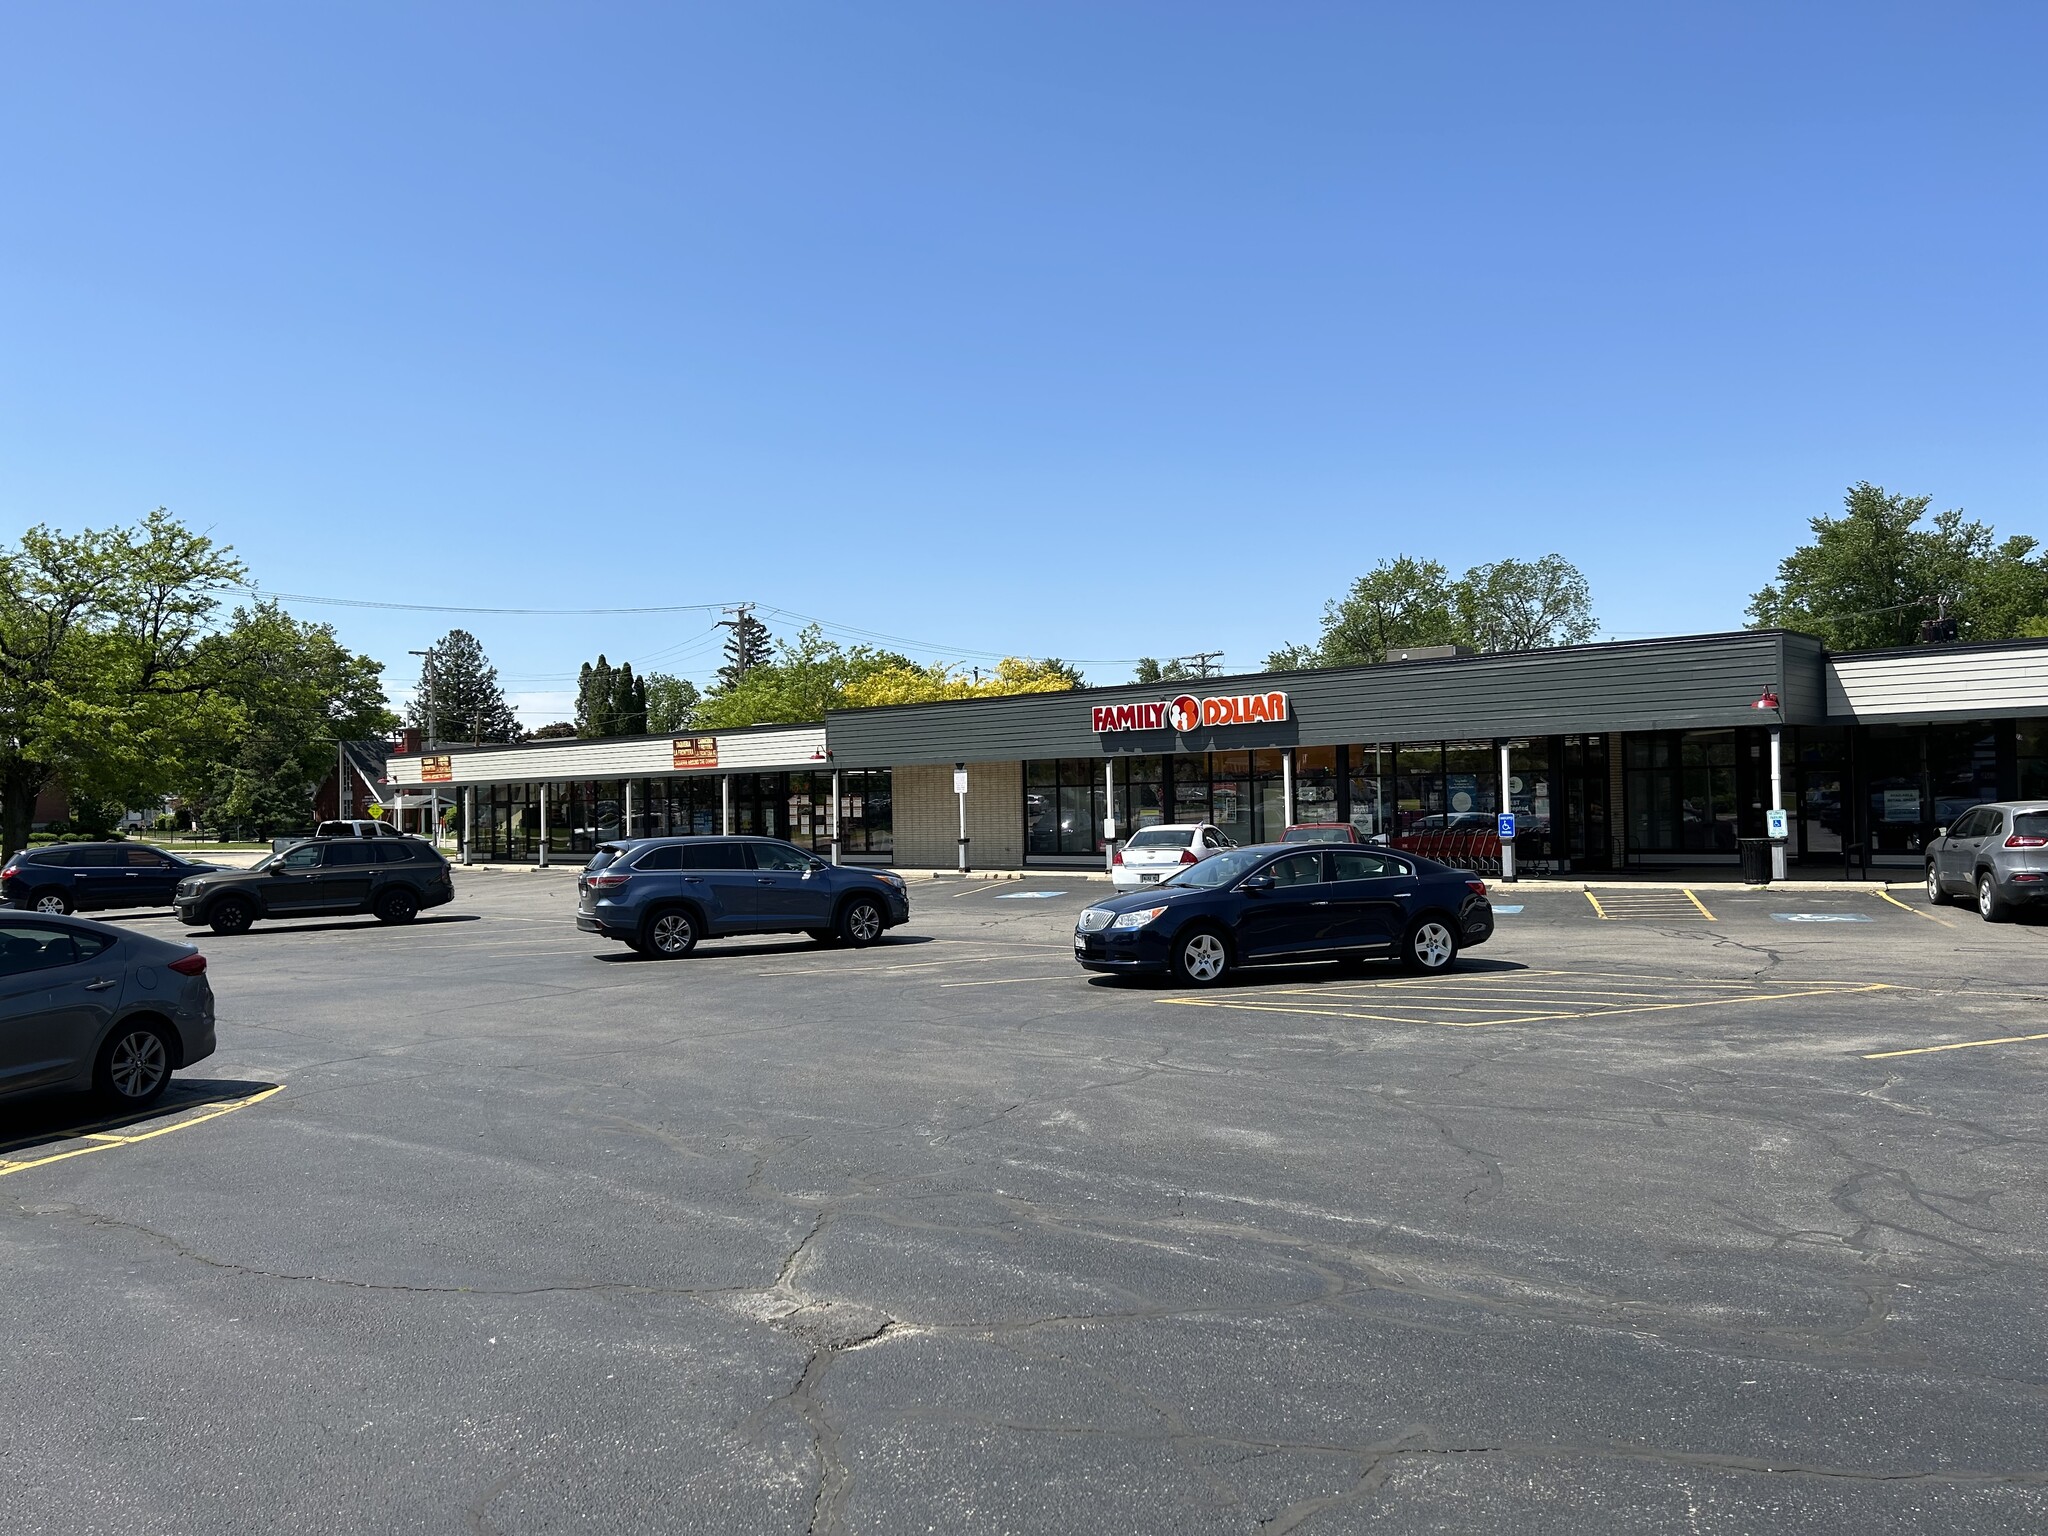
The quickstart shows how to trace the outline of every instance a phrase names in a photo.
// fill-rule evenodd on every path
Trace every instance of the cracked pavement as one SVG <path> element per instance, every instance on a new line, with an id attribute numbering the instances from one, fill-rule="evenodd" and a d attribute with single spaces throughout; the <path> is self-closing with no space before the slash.
<path id="1" fill-rule="evenodd" d="M 2046 1041 L 1873 1061 L 1877 1052 L 2038 1032 L 2048 1011 L 2048 927 L 1892 908 L 1863 893 L 1708 893 L 1717 922 L 1604 922 L 1573 892 L 1528 892 L 1451 990 L 1393 989 L 1310 969 L 1265 974 L 1184 1007 L 1164 990 L 1083 977 L 1069 959 L 1071 915 L 1102 887 L 919 883 L 909 930 L 859 954 L 767 939 L 709 945 L 684 963 L 644 962 L 573 932 L 569 876 L 465 871 L 448 922 L 279 924 L 204 943 L 219 999 L 221 1049 L 185 1086 L 284 1084 L 275 1098 L 156 1139 L 0 1177 L 0 1273 L 12 1338 L 0 1526 L 9 1532 L 733 1532 L 2036 1531 L 2048 1524 Z M 0 1112 L 55 1145 L 90 1112 L 63 1102 Z M 1784 924 L 1786 909 L 1856 911 L 1869 922 Z M 1784 995 L 1814 981 L 1885 987 Z"/>

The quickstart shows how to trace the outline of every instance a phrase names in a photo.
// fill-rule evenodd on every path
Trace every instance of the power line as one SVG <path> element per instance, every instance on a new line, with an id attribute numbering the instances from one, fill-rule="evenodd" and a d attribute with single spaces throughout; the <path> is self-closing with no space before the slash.
<path id="1" fill-rule="evenodd" d="M 487 607 L 441 604 L 420 604 L 299 594 L 245 586 L 233 588 L 257 596 L 318 605 L 417 612 L 511 616 L 582 616 L 637 615 L 687 612 L 719 612 L 731 606 L 723 604 L 693 604 L 565 609 L 516 607 Z"/>

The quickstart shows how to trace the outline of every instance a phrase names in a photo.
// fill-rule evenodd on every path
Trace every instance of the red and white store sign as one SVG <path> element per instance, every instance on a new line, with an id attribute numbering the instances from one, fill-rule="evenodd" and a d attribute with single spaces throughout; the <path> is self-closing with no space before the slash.
<path id="1" fill-rule="evenodd" d="M 1289 717 L 1287 695 L 1283 692 L 1200 698 L 1184 694 L 1169 701 L 1093 706 L 1093 728 L 1098 734 L 1128 731 L 1149 731 L 1170 729 L 1183 735 L 1206 727 L 1283 721 Z"/>

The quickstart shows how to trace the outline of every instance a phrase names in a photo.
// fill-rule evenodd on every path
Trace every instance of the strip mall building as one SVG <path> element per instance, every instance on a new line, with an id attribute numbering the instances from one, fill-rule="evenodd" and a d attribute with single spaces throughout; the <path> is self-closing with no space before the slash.
<path id="1" fill-rule="evenodd" d="M 1241 843 L 1273 839 L 1292 821 L 1349 822 L 1367 834 L 1454 858 L 1471 850 L 1500 809 L 1516 814 L 1520 867 L 1565 873 L 1735 862 L 1737 838 L 1763 836 L 1773 802 L 1789 811 L 1788 859 L 1815 868 L 1913 867 L 1935 828 L 1982 800 L 2048 796 L 2048 641 L 1833 654 L 1796 632 L 1749 631 L 1512 654 L 1426 657 L 1370 666 L 834 712 L 822 722 L 685 736 L 566 740 L 393 753 L 385 769 L 392 790 L 414 804 L 423 793 L 453 804 L 473 859 L 574 860 L 611 837 L 728 831 L 783 837 L 845 861 L 951 868 L 964 832 L 975 869 L 1101 866 L 1114 840 L 1160 821 L 1211 821 Z"/>

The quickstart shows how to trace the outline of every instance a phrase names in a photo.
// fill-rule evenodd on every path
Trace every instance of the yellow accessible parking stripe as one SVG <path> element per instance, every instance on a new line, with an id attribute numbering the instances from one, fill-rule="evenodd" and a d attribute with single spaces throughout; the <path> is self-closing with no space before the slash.
<path id="1" fill-rule="evenodd" d="M 1880 889 L 1873 893 L 1881 899 L 1900 909 L 1944 926 L 1955 926 L 1947 920 L 1899 901 L 1884 890 Z"/>
<path id="2" fill-rule="evenodd" d="M 79 1139 L 90 1141 L 93 1145 L 81 1146 L 27 1160 L 10 1160 L 0 1156 L 0 1177 L 95 1153 L 150 1140 L 212 1120 L 263 1101 L 283 1091 L 284 1084 L 277 1084 L 245 1098 L 211 1106 L 203 1112 L 134 1134 L 103 1132 L 83 1132 Z"/>

